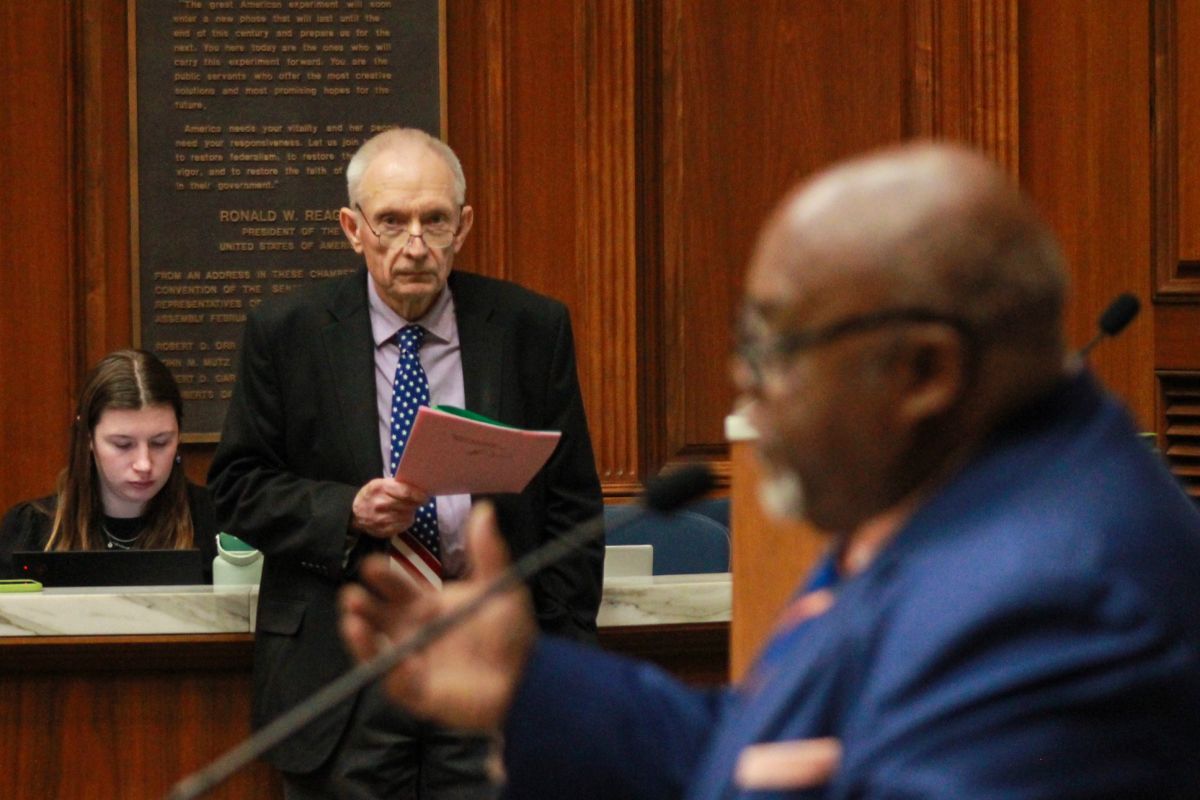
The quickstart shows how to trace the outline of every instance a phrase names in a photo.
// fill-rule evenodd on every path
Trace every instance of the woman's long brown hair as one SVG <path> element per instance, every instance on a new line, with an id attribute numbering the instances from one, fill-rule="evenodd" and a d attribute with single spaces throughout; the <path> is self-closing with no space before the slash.
<path id="1" fill-rule="evenodd" d="M 93 432 L 103 412 L 108 409 L 137 410 L 148 406 L 167 405 L 173 408 L 178 425 L 182 423 L 182 397 L 170 370 L 156 357 L 147 351 L 128 349 L 110 353 L 90 373 L 82 389 L 73 423 L 68 463 L 59 476 L 57 486 L 57 506 L 46 550 L 77 550 L 100 549 L 105 546 L 104 537 L 98 529 L 103 509 L 92 445 Z M 176 458 L 165 486 L 145 505 L 147 527 L 136 546 L 147 549 L 186 549 L 194 546 L 186 480 L 182 466 Z"/>

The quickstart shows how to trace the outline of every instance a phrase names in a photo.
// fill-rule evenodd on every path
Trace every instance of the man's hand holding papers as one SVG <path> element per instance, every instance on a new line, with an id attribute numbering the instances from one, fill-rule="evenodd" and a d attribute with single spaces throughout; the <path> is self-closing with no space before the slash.
<path id="1" fill-rule="evenodd" d="M 550 457 L 562 435 L 556 431 L 525 431 L 498 423 L 468 411 L 444 406 L 420 408 L 396 473 L 397 480 L 420 488 L 429 495 L 510 493 L 521 491 Z"/>

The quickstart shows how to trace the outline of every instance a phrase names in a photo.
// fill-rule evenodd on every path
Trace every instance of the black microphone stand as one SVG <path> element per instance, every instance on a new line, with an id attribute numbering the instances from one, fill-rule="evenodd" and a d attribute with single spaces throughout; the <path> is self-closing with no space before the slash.
<path id="1" fill-rule="evenodd" d="M 180 780 L 169 792 L 166 800 L 192 800 L 203 795 L 303 727 L 383 676 L 403 659 L 427 646 L 476 612 L 494 597 L 514 588 L 540 570 L 558 561 L 588 542 L 603 535 L 605 528 L 603 515 L 588 520 L 522 557 L 470 601 L 423 626 L 412 635 L 391 645 L 371 659 L 356 666 L 259 730 L 252 736 L 205 767 Z M 679 470 L 646 488 L 645 507 L 651 511 L 669 512 L 704 493 L 711 487 L 711 474 L 705 466 L 697 465 Z M 638 515 L 620 523 L 629 524 Z"/>
<path id="2" fill-rule="evenodd" d="M 206 767 L 184 778 L 175 785 L 167 796 L 168 800 L 190 800 L 201 796 L 226 780 L 236 772 L 335 706 L 382 677 L 406 657 L 420 650 L 475 613 L 492 598 L 512 589 L 541 569 L 557 561 L 603 532 L 604 522 L 602 516 L 587 521 L 565 535 L 526 555 L 486 587 L 484 591 L 463 605 L 423 626 L 409 637 L 391 645 L 371 659 L 356 666 L 259 730 L 251 737 L 221 756 Z"/>

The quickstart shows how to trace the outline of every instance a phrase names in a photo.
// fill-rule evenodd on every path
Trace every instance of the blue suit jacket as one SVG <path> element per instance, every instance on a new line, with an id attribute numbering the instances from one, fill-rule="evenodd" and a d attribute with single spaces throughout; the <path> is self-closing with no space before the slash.
<path id="1" fill-rule="evenodd" d="M 545 638 L 539 642 L 506 727 L 511 797 L 644 798 L 809 797 L 844 798 L 1200 798 L 1200 517 L 1153 452 L 1139 440 L 1124 411 L 1082 374 L 1003 424 L 978 458 L 925 504 L 865 572 L 841 582 L 829 612 L 777 633 L 743 685 L 724 693 L 699 693 L 646 666 Z M 842 764 L 829 785 L 806 793 L 741 792 L 731 784 L 737 757 L 751 743 L 837 736 L 844 745 Z"/>

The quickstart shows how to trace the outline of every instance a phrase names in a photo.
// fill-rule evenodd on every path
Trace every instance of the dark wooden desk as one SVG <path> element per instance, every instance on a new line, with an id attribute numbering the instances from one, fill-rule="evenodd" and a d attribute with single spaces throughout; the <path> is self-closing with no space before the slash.
<path id="1" fill-rule="evenodd" d="M 134 799 L 163 797 L 177 779 L 203 766 L 249 735 L 251 634 L 233 634 L 116 636 L 37 636 L 0 638 L 0 766 L 4 773 L 3 796 L 11 800 Z M 658 663 L 687 681 L 706 684 L 723 682 L 728 672 L 728 623 L 612 627 L 601 629 L 601 646 Z M 283 797 L 278 779 L 267 766 L 254 763 L 208 797 L 265 800 Z"/>

